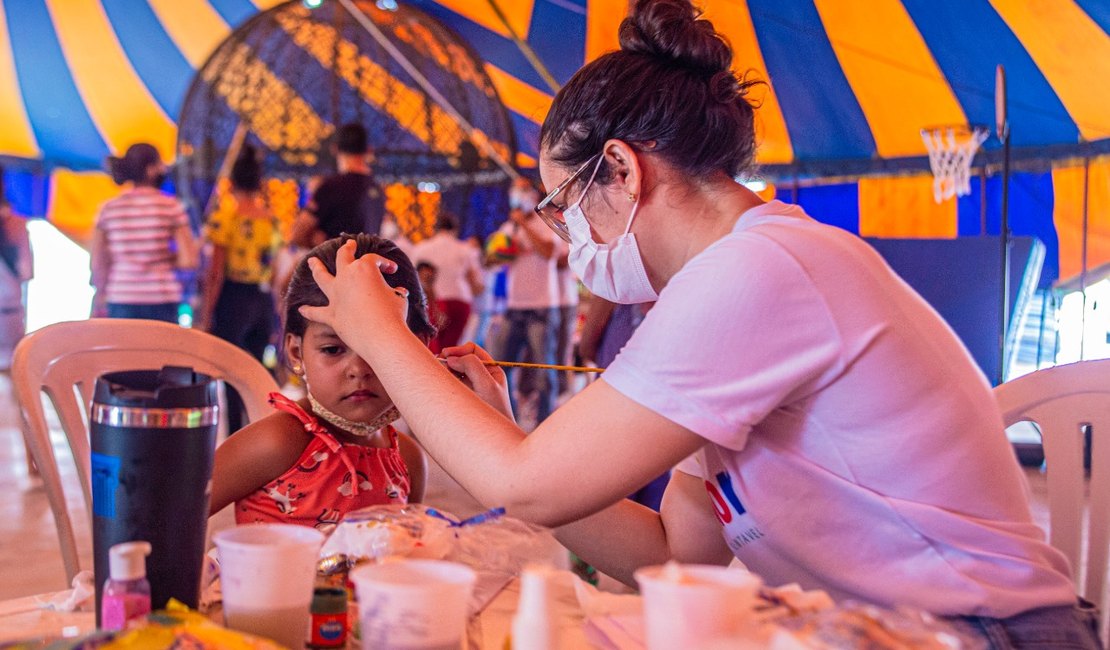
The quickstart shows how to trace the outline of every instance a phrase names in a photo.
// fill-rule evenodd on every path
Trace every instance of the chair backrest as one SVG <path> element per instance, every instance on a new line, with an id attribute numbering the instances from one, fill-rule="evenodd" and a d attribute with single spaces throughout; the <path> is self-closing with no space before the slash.
<path id="1" fill-rule="evenodd" d="M 995 387 L 994 392 L 1007 427 L 1022 421 L 1034 422 L 1040 428 L 1045 455 L 1050 516 L 1050 543 L 1068 557 L 1080 594 L 1104 610 L 1103 594 L 1110 546 L 1110 360 L 1081 361 L 1037 371 Z M 1088 498 L 1084 464 L 1085 434 L 1083 429 L 1089 426 L 1091 433 L 1091 461 Z M 1082 555 L 1085 501 L 1088 515 L 1086 553 Z M 1086 566 L 1085 581 L 1080 574 L 1082 566 Z"/>
<path id="2" fill-rule="evenodd" d="M 187 366 L 232 385 L 243 399 L 249 420 L 255 421 L 268 413 L 267 395 L 279 388 L 270 373 L 248 353 L 227 342 L 200 331 L 187 329 L 165 322 L 128 319 L 93 319 L 49 325 L 26 336 L 16 347 L 12 367 L 13 390 L 22 415 L 25 439 L 43 479 L 53 512 L 69 581 L 80 570 L 75 538 L 40 396 L 45 392 L 56 411 L 73 456 L 85 501 L 85 511 L 91 521 L 90 447 L 87 416 L 97 378 L 102 374 L 115 371 L 160 368 L 165 365 Z"/>

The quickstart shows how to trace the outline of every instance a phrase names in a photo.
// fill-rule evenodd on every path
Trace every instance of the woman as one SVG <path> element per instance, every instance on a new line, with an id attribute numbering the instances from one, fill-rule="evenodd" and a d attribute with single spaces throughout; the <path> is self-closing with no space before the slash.
<path id="1" fill-rule="evenodd" d="M 156 149 L 146 142 L 130 146 L 123 158 L 109 158 L 109 165 L 116 184 L 132 186 L 127 191 L 106 203 L 97 217 L 91 255 L 92 283 L 96 290 L 93 308 L 93 316 L 151 319 L 177 323 L 183 288 L 176 275 L 176 270 L 196 268 L 198 252 L 187 217 L 181 202 L 159 191 L 166 178 L 166 167 Z"/>
<path id="2" fill-rule="evenodd" d="M 532 521 L 556 527 L 563 542 L 596 567 L 626 581 L 637 567 L 671 560 L 725 564 L 735 556 L 773 585 L 790 582 L 888 606 L 905 605 L 966 620 L 1001 647 L 1022 647 L 1022 637 L 1069 638 L 1078 647 L 1098 647 L 1091 610 L 1078 607 L 1066 560 L 1032 523 L 1020 474 L 988 385 L 950 329 L 860 238 L 808 218 L 798 207 L 763 201 L 733 180 L 751 170 L 754 148 L 753 108 L 744 97 L 751 83 L 734 77 L 730 47 L 684 0 L 639 0 L 620 28 L 621 48 L 582 68 L 558 93 L 541 131 L 540 169 L 546 186 L 557 188 L 536 208 L 571 244 L 570 264 L 589 291 L 617 303 L 658 301 L 603 377 L 578 394 L 527 437 L 507 418 L 502 374 L 482 367 L 483 351 L 449 350 L 448 367 L 465 374 L 490 407 L 458 387 L 404 327 L 404 306 L 381 277 L 393 265 L 342 251 L 335 278 L 314 267 L 330 303 L 308 314 L 329 324 L 371 364 L 426 450 L 476 498 Z M 678 463 L 658 514 L 621 498 Z"/>
<path id="3" fill-rule="evenodd" d="M 199 320 L 199 326 L 247 351 L 261 362 L 266 348 L 270 344 L 275 324 L 275 307 L 271 285 L 275 257 L 282 244 L 281 228 L 262 195 L 262 168 L 253 147 L 245 144 L 230 172 L 231 194 L 209 218 L 205 233 L 211 252 L 204 283 L 204 298 Z"/>

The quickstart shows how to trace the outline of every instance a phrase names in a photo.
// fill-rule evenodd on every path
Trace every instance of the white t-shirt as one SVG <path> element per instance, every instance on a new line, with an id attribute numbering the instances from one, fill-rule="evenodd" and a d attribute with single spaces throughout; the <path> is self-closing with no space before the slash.
<path id="1" fill-rule="evenodd" d="M 887 606 L 902 604 L 940 614 L 1006 617 L 1035 607 L 1074 604 L 1076 596 L 1065 557 L 1045 542 L 1043 532 L 1033 524 L 1021 474 L 988 383 L 950 328 L 866 243 L 852 234 L 811 220 L 800 208 L 773 201 L 742 214 L 734 231 L 688 262 L 670 282 L 603 379 L 635 401 L 706 438 L 710 443 L 680 470 L 703 476 L 726 540 L 737 558 L 774 585 L 792 582 L 829 591 L 834 598 L 854 597 Z"/>
<path id="2" fill-rule="evenodd" d="M 558 267 L 558 260 L 567 256 L 569 252 L 569 245 L 561 239 L 555 238 L 556 247 L 557 277 L 559 296 L 559 307 L 576 307 L 579 303 L 579 285 L 578 278 L 568 266 Z"/>
<path id="3" fill-rule="evenodd" d="M 437 298 L 441 300 L 455 300 L 471 303 L 474 297 L 468 278 L 468 273 L 480 274 L 479 251 L 474 247 L 460 240 L 449 232 L 440 232 L 416 245 L 413 253 L 415 263 L 426 262 L 436 267 L 437 273 L 434 288 Z"/>
<path id="4" fill-rule="evenodd" d="M 529 237 L 520 226 L 509 220 L 500 229 L 510 235 L 520 248 L 520 253 L 508 267 L 507 294 L 506 305 L 509 310 L 524 310 L 547 309 L 559 306 L 559 292 L 555 258 L 547 258 L 536 252 Z M 555 239 L 554 233 L 541 224 L 540 237 Z M 538 216 L 529 217 L 538 221 Z"/>

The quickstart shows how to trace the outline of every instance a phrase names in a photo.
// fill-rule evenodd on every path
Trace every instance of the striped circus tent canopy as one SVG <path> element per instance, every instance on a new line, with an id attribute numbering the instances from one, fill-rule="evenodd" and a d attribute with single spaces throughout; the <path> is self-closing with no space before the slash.
<path id="1" fill-rule="evenodd" d="M 1110 3 L 1105 0 L 868 0 L 700 0 L 704 11 L 736 48 L 736 70 L 768 80 L 760 95 L 761 162 L 769 174 L 842 175 L 895 169 L 913 159 L 919 167 L 926 152 L 918 130 L 943 124 L 994 124 L 994 66 L 1004 64 L 1010 77 L 1010 120 L 1016 157 L 1044 160 L 1107 150 L 1110 122 L 1110 72 Z M 193 74 L 236 25 L 279 2 L 272 0 L 3 0 L 0 28 L 0 156 L 78 170 L 99 168 L 105 156 L 143 137 L 156 143 L 168 158 L 173 154 L 176 120 Z M 554 90 L 587 61 L 616 46 L 616 30 L 628 0 L 378 0 L 379 5 L 408 1 L 443 20 L 483 55 L 503 101 L 513 113 L 522 152 L 534 158 L 539 127 Z M 992 137 L 984 147 L 995 151 L 999 143 Z"/>
<path id="2" fill-rule="evenodd" d="M 929 176 L 925 151 L 919 129 L 932 126 L 994 123 L 995 65 L 1004 64 L 1009 78 L 1009 120 L 1017 169 L 1043 175 L 1067 167 L 1066 175 L 1030 184 L 1047 191 L 1032 198 L 1051 219 L 1037 227 L 1072 232 L 1076 224 L 1076 166 L 1084 157 L 1110 154 L 1110 69 L 1110 0 L 697 0 L 705 13 L 736 49 L 736 70 L 768 81 L 758 92 L 761 171 L 782 187 L 816 178 L 909 174 L 885 183 L 854 184 L 853 222 L 861 234 L 892 236 L 956 236 L 997 220 L 955 200 L 928 208 Z M 88 223 L 90 206 L 113 190 L 101 175 L 82 173 L 100 169 L 104 157 L 140 139 L 152 140 L 168 158 L 174 154 L 177 118 L 193 75 L 234 28 L 278 0 L 0 0 L 0 160 L 7 169 L 25 169 L 30 180 L 17 190 L 61 221 L 63 213 L 80 223 Z M 386 8 L 395 3 L 412 3 L 451 27 L 485 59 L 487 72 L 514 122 L 519 164 L 535 164 L 539 126 L 556 89 L 588 60 L 616 47 L 616 28 L 627 9 L 627 0 L 359 0 Z M 992 135 L 977 162 L 997 162 L 1000 143 Z M 1091 214 L 1102 199 L 1097 191 L 1089 195 Z M 906 200 L 918 213 L 899 216 Z M 981 201 L 991 211 L 997 200 Z M 21 175 L 9 172 L 11 186 Z M 1104 178 L 1104 171 L 1083 177 Z"/>
<path id="3" fill-rule="evenodd" d="M 761 161 L 768 176 L 839 176 L 927 167 L 920 129 L 948 125 L 993 125 L 995 66 L 1004 64 L 1009 78 L 1009 119 L 1016 158 L 1037 161 L 1110 150 L 1110 87 L 1095 80 L 1110 78 L 1110 1 L 1097 0 L 703 0 L 697 3 L 735 48 L 735 71 L 768 81 L 766 88 L 754 91 L 760 103 Z M 616 29 L 628 3 L 624 0 L 499 0 L 500 14 L 488 0 L 423 0 L 417 3 L 455 28 L 482 53 L 508 107 L 516 114 L 521 150 L 535 156 L 537 133 L 555 84 L 565 82 L 583 63 L 616 46 Z M 984 147 L 996 151 L 1000 143 L 993 137 Z"/>

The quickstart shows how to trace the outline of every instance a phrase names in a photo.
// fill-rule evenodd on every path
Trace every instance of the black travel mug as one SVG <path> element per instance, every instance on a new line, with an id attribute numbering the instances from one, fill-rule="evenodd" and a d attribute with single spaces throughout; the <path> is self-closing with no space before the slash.
<path id="1" fill-rule="evenodd" d="M 218 418 L 217 381 L 190 368 L 166 366 L 160 370 L 138 370 L 106 374 L 97 379 L 90 416 L 94 559 L 97 621 L 99 626 L 103 585 L 109 574 L 108 551 L 114 544 L 132 541 L 149 541 L 153 550 L 146 563 L 153 609 L 162 609 L 172 597 L 195 609 L 198 604 Z"/>

